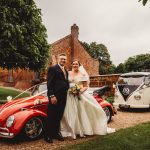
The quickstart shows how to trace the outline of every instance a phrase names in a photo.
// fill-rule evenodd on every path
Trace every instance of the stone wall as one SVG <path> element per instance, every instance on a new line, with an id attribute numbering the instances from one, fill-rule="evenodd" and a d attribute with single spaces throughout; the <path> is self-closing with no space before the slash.
<path id="1" fill-rule="evenodd" d="M 112 74 L 110 75 L 105 75 L 91 76 L 90 79 L 90 87 L 100 87 L 108 85 L 111 89 L 111 91 L 106 93 L 106 95 L 111 96 L 113 96 L 115 91 L 114 92 L 113 84 L 116 83 L 120 75 L 118 74 Z"/>

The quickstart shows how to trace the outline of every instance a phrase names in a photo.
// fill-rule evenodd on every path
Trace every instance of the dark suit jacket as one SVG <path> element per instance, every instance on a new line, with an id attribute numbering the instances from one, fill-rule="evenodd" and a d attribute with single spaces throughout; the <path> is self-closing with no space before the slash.
<path id="1" fill-rule="evenodd" d="M 58 64 L 54 66 L 53 66 L 48 69 L 47 82 L 47 86 L 48 92 L 47 94 L 50 99 L 51 94 L 52 95 L 55 95 L 57 97 L 61 94 L 59 93 L 63 94 L 63 92 L 66 93 L 69 87 L 68 77 L 68 73 L 65 69 L 67 77 L 66 80 L 63 72 L 59 65 Z"/>

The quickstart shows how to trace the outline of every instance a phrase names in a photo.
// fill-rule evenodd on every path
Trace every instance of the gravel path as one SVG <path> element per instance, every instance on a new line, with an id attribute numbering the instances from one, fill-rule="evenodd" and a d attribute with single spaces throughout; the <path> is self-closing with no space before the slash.
<path id="1" fill-rule="evenodd" d="M 0 150 L 53 150 L 61 146 L 69 145 L 70 144 L 74 144 L 82 142 L 95 138 L 97 136 L 88 136 L 90 137 L 82 138 L 78 138 L 77 140 L 73 140 L 69 138 L 66 138 L 64 142 L 53 141 L 55 142 L 53 144 L 49 144 L 47 143 L 42 139 L 41 139 L 34 141 L 29 141 L 21 140 L 17 141 L 5 139 L 0 139 Z M 117 115 L 114 116 L 112 121 L 110 122 L 108 126 L 113 128 L 117 128 L 115 129 L 118 130 L 122 128 L 125 128 L 133 126 L 137 124 L 145 122 L 150 121 L 150 109 L 148 110 L 141 110 L 123 111 L 118 111 Z"/>

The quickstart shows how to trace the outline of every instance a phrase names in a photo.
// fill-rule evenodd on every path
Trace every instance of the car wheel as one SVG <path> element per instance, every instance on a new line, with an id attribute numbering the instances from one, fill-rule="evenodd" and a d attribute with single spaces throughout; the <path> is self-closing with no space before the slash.
<path id="1" fill-rule="evenodd" d="M 39 117 L 35 117 L 33 118 L 32 118 L 25 124 L 24 131 L 25 136 L 30 139 L 36 139 L 40 137 L 43 131 L 43 124 L 42 119 L 38 118 Z"/>
<path id="2" fill-rule="evenodd" d="M 109 107 L 104 107 L 103 110 L 105 111 L 107 118 L 107 119 L 108 124 L 110 122 L 112 117 L 112 113 Z"/>

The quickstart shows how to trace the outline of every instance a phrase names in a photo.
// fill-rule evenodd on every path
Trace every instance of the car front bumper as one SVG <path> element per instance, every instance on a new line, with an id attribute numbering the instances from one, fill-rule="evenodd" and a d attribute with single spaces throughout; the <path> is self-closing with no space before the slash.
<path id="1" fill-rule="evenodd" d="M 15 136 L 13 132 L 12 134 L 9 130 L 10 129 L 0 127 L 0 137 L 9 138 L 13 138 Z"/>

